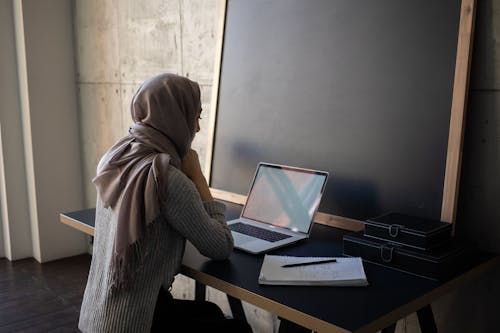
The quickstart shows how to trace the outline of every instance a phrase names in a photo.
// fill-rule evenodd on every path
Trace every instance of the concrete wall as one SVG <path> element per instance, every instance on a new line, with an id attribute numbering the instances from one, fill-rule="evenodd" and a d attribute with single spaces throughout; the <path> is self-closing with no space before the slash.
<path id="1" fill-rule="evenodd" d="M 94 175 L 98 159 L 110 145 L 124 134 L 130 123 L 129 106 L 131 96 L 142 80 L 159 72 L 173 72 L 190 77 L 201 84 L 204 111 L 202 129 L 193 145 L 204 159 L 207 139 L 206 122 L 209 117 L 217 27 L 220 13 L 218 0 L 159 0 L 144 2 L 129 0 L 112 0 L 104 1 L 74 0 L 77 72 L 84 167 L 85 202 L 88 207 L 95 206 L 95 190 L 90 181 Z M 500 97 L 499 93 L 500 55 L 500 3 L 495 0 L 479 0 L 477 24 L 465 138 L 461 187 L 457 217 L 457 235 L 479 244 L 485 249 L 500 253 L 500 210 L 496 204 L 500 189 L 498 173 L 500 161 Z M 433 305 L 439 332 L 494 332 L 500 323 L 496 311 L 500 307 L 499 268 L 492 272 L 442 298 Z M 275 316 L 245 303 L 245 309 L 255 332 L 273 332 L 276 321 Z M 193 281 L 180 275 L 174 284 L 173 292 L 176 297 L 193 298 Z M 416 316 L 412 315 L 398 322 L 397 332 L 419 332 Z M 224 295 L 208 287 L 208 297 L 230 312 Z"/>
<path id="2" fill-rule="evenodd" d="M 29 120 L 31 133 L 25 136 L 24 144 L 32 162 L 26 164 L 33 169 L 27 172 L 28 186 L 30 193 L 31 217 L 35 256 L 40 262 L 77 254 L 84 252 L 86 248 L 85 238 L 81 234 L 59 222 L 58 212 L 79 209 L 83 202 L 81 187 L 81 165 L 77 102 L 75 84 L 72 7 L 70 2 L 63 0 L 52 1 L 24 0 L 22 10 L 24 30 L 26 73 L 26 95 L 21 94 L 21 100 L 28 98 L 29 110 L 22 111 Z M 35 247 L 37 238 L 39 249 Z"/>
<path id="3" fill-rule="evenodd" d="M 19 99 L 17 69 L 15 33 L 12 0 L 0 0 L 0 40 L 2 44 L 0 51 L 0 98 L 1 102 L 0 107 L 0 203 L 2 236 L 0 240 L 2 251 L 1 257 L 5 256 L 14 259 L 30 256 L 32 252 L 28 202 L 25 177 L 21 113 L 21 107 Z"/>
<path id="4" fill-rule="evenodd" d="M 1 19 L 0 40 L 2 44 L 0 64 L 2 68 L 0 96 L 2 101 L 0 119 L 1 134 L 0 183 L 0 205 L 5 254 L 10 260 L 33 257 L 42 262 L 86 252 L 85 237 L 79 232 L 61 224 L 58 216 L 59 212 L 80 209 L 83 204 L 83 195 L 81 186 L 80 147 L 74 68 L 74 58 L 71 3 L 64 0 L 51 1 L 21 0 L 10 1 L 2 0 L 0 14 Z"/>
<path id="5" fill-rule="evenodd" d="M 210 109 L 210 102 L 215 52 L 216 27 L 218 20 L 218 1 L 200 1 L 158 0 L 143 2 L 130 0 L 124 1 L 78 1 L 74 1 L 77 69 L 77 82 L 81 112 L 80 117 L 82 132 L 86 205 L 90 207 L 95 205 L 95 188 L 91 183 L 98 160 L 110 145 L 124 135 L 131 124 L 130 111 L 130 103 L 132 96 L 142 81 L 150 76 L 164 72 L 171 72 L 186 76 L 198 82 L 201 88 L 203 108 L 201 130 L 193 144 L 202 159 L 204 159 L 206 147 L 208 113 Z"/>

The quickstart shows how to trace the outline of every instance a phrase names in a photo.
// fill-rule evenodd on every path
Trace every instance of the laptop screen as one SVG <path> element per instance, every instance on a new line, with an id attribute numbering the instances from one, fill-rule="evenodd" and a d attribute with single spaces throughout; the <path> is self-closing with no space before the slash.
<path id="1" fill-rule="evenodd" d="M 242 215 L 245 218 L 278 226 L 287 228 L 294 231 L 308 232 L 313 218 L 319 205 L 328 174 L 326 172 L 296 168 L 292 167 L 266 164 L 260 163 L 256 172 Z"/>

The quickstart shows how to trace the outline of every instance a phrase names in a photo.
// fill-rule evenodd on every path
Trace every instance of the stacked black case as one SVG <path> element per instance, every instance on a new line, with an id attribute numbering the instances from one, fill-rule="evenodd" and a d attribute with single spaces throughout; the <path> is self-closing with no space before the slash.
<path id="1" fill-rule="evenodd" d="M 421 250 L 429 250 L 441 246 L 445 242 L 449 241 L 451 237 L 451 224 L 397 213 L 390 213 L 371 219 L 365 220 L 365 226 L 364 235 L 368 237 L 375 238 L 385 241 Z"/>
<path id="2" fill-rule="evenodd" d="M 448 277 L 457 270 L 465 254 L 465 248 L 453 240 L 451 236 L 451 224 L 395 213 L 390 213 L 365 221 L 365 231 L 343 236 L 343 252 L 345 256 L 361 257 L 366 261 L 436 280 Z"/>

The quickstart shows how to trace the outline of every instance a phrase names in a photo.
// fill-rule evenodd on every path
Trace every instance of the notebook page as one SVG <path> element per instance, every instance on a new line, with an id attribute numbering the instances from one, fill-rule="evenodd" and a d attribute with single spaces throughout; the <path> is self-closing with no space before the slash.
<path id="1" fill-rule="evenodd" d="M 259 283 L 264 284 L 272 284 L 321 285 L 367 285 L 366 276 L 363 267 L 361 258 L 353 257 L 301 257 L 283 256 L 265 255 L 259 278 Z M 283 265 L 288 264 L 309 262 L 326 260 L 329 259 L 336 259 L 336 262 L 294 267 L 282 267 Z"/>

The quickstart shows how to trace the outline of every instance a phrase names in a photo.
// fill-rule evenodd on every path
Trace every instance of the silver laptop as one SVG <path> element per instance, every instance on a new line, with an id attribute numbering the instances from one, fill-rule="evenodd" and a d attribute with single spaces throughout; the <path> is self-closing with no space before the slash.
<path id="1" fill-rule="evenodd" d="M 227 222 L 231 229 L 236 248 L 252 253 L 258 254 L 290 244 L 309 237 L 314 216 L 317 210 L 326 185 L 328 172 L 260 162 L 257 168 L 240 218 Z"/>

